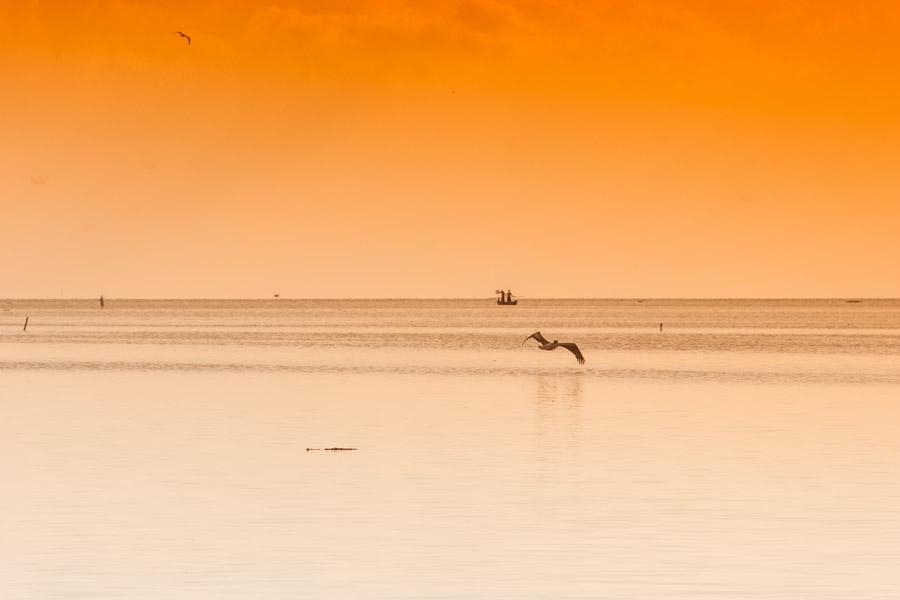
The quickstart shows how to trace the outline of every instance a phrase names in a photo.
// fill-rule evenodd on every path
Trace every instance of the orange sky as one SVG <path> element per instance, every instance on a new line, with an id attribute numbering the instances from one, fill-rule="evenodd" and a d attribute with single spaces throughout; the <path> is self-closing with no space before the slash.
<path id="1" fill-rule="evenodd" d="M 0 207 L 2 211 L 0 297 L 82 296 L 169 297 L 489 296 L 500 285 L 532 296 L 900 296 L 900 7 L 894 2 L 719 0 L 525 1 L 269 0 L 207 2 L 102 0 L 0 0 Z M 171 32 L 178 28 L 194 37 L 191 47 Z"/>

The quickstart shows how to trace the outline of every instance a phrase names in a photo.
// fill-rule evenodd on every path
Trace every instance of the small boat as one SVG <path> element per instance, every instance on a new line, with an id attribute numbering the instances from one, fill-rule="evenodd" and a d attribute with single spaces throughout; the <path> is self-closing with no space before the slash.
<path id="1" fill-rule="evenodd" d="M 512 299 L 512 295 L 509 291 L 505 293 L 501 290 L 497 290 L 494 292 L 500 295 L 497 300 L 497 304 L 503 306 L 513 306 L 517 305 L 518 299 Z"/>

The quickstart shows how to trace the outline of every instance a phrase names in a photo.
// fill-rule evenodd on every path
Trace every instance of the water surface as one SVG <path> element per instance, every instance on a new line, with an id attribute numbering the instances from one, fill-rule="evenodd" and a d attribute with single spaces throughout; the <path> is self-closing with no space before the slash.
<path id="1" fill-rule="evenodd" d="M 5 485 L 0 500 L 0 597 L 9 599 L 80 598 L 190 599 L 202 598 L 624 598 L 896 598 L 900 590 L 900 439 L 896 434 L 900 385 L 900 301 L 524 300 L 516 307 L 497 307 L 489 301 L 108 301 L 104 311 L 92 301 L 17 301 L 0 301 L 0 471 Z M 549 354 L 520 344 L 536 328 L 552 339 L 578 341 L 589 361 L 583 368 L 563 349 Z M 346 453 L 306 451 L 331 445 L 360 448 Z"/>

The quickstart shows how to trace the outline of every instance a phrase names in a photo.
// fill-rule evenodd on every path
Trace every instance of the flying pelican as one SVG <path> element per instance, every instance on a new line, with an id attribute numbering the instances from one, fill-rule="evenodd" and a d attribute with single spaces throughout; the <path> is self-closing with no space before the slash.
<path id="1" fill-rule="evenodd" d="M 187 42 L 190 47 L 191 44 L 191 39 L 188 35 L 181 31 L 176 31 L 172 33 L 174 33 L 179 35 L 187 39 Z"/>
<path id="2" fill-rule="evenodd" d="M 558 340 L 548 341 L 538 330 L 532 334 L 523 340 L 522 345 L 530 339 L 534 339 L 541 344 L 539 349 L 549 351 L 555 350 L 557 347 L 561 347 L 565 348 L 574 354 L 579 364 L 585 364 L 585 359 L 576 343 L 559 343 Z"/>

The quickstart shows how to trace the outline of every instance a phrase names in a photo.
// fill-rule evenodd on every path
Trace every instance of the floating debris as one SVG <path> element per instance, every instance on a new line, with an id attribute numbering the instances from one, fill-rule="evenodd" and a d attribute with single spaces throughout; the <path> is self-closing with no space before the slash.
<path id="1" fill-rule="evenodd" d="M 359 450 L 356 448 L 333 447 L 331 448 L 306 448 L 306 451 L 352 451 Z"/>

